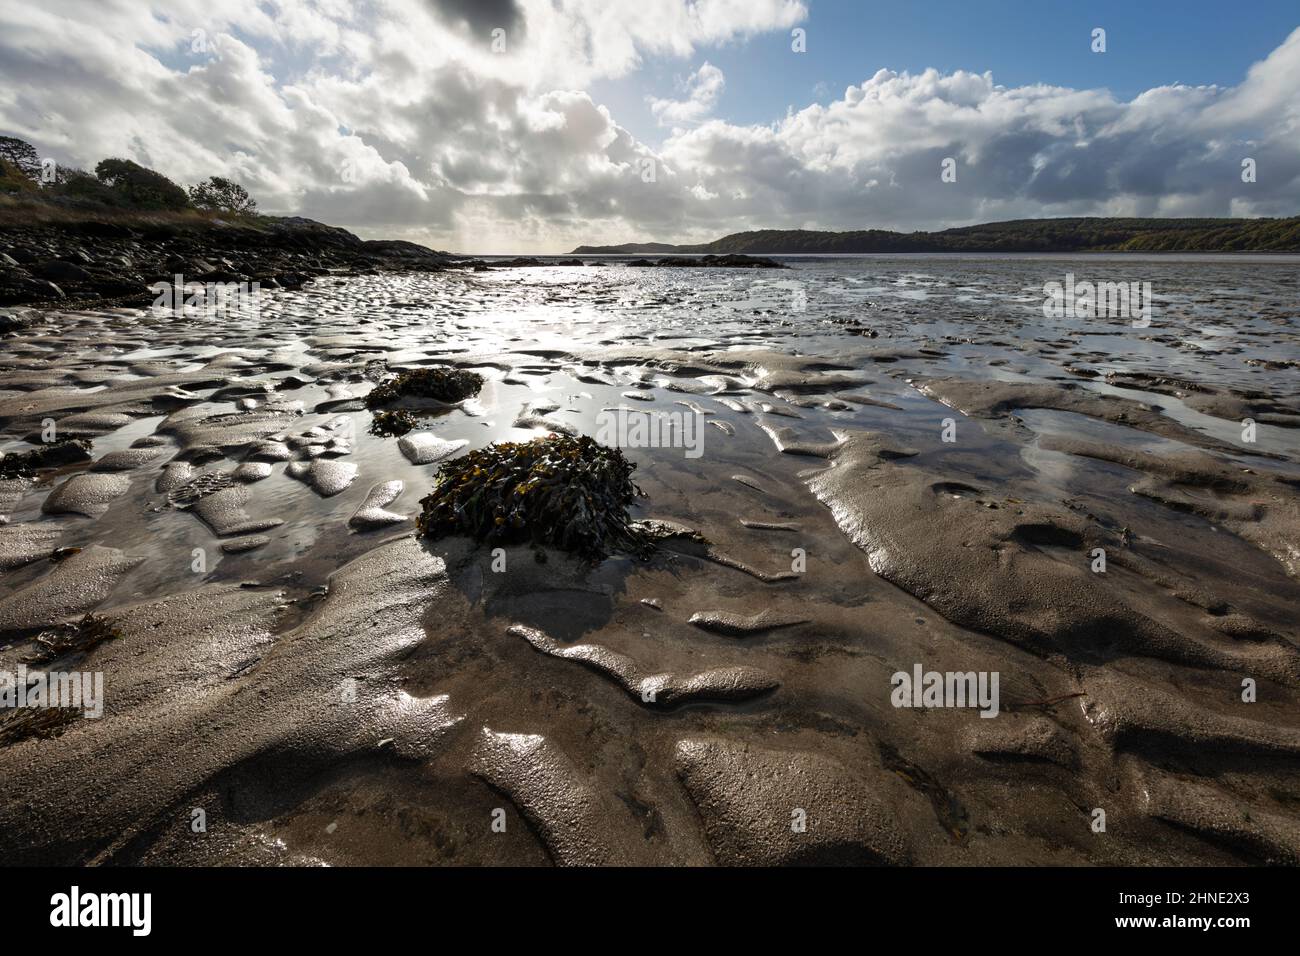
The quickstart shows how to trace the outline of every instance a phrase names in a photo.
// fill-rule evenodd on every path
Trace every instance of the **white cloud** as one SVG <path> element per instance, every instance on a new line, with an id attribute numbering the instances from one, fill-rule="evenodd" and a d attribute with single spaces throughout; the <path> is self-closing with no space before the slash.
<path id="1" fill-rule="evenodd" d="M 990 74 L 880 71 L 829 103 L 814 103 L 769 125 L 738 125 L 715 117 L 724 79 L 707 61 L 687 81 L 683 98 L 652 101 L 652 111 L 673 131 L 659 148 L 639 142 L 584 90 L 597 80 L 625 79 L 649 57 L 692 58 L 711 46 L 788 28 L 806 15 L 803 5 L 776 0 L 646 0 L 618 5 L 593 0 L 408 0 L 261 2 L 253 0 L 49 0 L 40 4 L 6 4 L 0 12 L 0 131 L 30 140 L 45 154 L 83 167 L 111 154 L 138 159 L 185 183 L 219 173 L 243 181 L 268 211 L 301 213 L 375 236 L 401 236 L 464 251 L 558 251 L 579 243 L 648 238 L 694 240 L 757 227 L 926 228 L 1025 215 L 1290 215 L 1300 194 L 1300 30 L 1231 88 L 1160 86 L 1124 103 L 1103 90 L 998 86 Z M 939 182 L 940 161 L 949 155 L 958 161 L 958 182 Z M 216 53 L 191 53 L 194 30 L 216 40 Z M 1240 159 L 1257 160 L 1258 183 L 1240 183 Z M 494 29 L 505 30 L 505 52 L 491 51 Z"/>
<path id="2" fill-rule="evenodd" d="M 674 136 L 664 145 L 664 157 L 711 194 L 730 197 L 700 212 L 724 230 L 816 224 L 829 228 L 933 228 L 1001 218 L 1066 215 L 1296 215 L 1300 187 L 1300 143 L 1295 136 L 1298 112 L 1292 92 L 1300 81 L 1300 31 L 1296 32 L 1236 88 L 1164 86 L 1123 103 L 1104 90 L 1075 90 L 1044 85 L 1008 88 L 995 85 L 991 74 L 880 71 L 827 106 L 814 104 L 771 126 L 738 126 L 715 120 Z M 1261 171 L 1257 183 L 1241 183 L 1241 159 L 1255 157 Z M 949 156 L 957 160 L 957 183 L 940 182 L 941 161 Z"/>
<path id="3" fill-rule="evenodd" d="M 725 78 L 722 71 L 707 61 L 681 85 L 687 97 L 681 100 L 663 99 L 651 96 L 646 98 L 652 112 L 661 126 L 681 127 L 698 123 L 712 113 L 725 85 Z"/>

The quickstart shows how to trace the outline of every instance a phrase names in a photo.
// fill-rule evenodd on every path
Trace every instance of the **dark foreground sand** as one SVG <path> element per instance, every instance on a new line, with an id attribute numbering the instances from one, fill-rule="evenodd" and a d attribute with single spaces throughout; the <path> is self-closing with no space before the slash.
<path id="1" fill-rule="evenodd" d="M 9 863 L 790 864 L 1154 864 L 1300 862 L 1300 480 L 1294 322 L 1285 276 L 1252 292 L 1248 322 L 1213 336 L 1184 314 L 1138 334 L 1123 322 L 1041 328 L 982 303 L 819 305 L 838 275 L 806 275 L 812 311 L 786 315 L 788 281 L 614 267 L 326 280 L 276 295 L 260 316 L 202 320 L 135 310 L 42 314 L 0 343 L 0 418 L 14 453 L 46 426 L 91 442 L 89 454 L 0 481 L 0 670 L 38 658 L 37 636 L 94 610 L 120 634 L 92 648 L 26 666 L 104 673 L 105 716 L 32 723 L 26 714 L 0 716 L 0 858 Z M 463 539 L 418 540 L 411 521 L 442 457 L 544 428 L 592 433 L 603 409 L 701 414 L 705 439 L 698 459 L 677 448 L 629 448 L 645 496 L 635 516 L 667 522 L 654 558 L 615 557 L 596 566 L 518 546 L 498 556 Z M 435 363 L 475 369 L 489 380 L 477 398 L 430 420 L 406 442 L 373 436 L 360 399 L 387 370 Z M 890 676 L 914 669 L 998 674 L 1000 709 L 894 707 Z M 1194 268 L 1168 280 L 1208 297 Z M 1247 416 L 1260 423 L 1258 443 L 1235 441 Z M 1006 288 L 1038 277 L 1025 265 Z"/>

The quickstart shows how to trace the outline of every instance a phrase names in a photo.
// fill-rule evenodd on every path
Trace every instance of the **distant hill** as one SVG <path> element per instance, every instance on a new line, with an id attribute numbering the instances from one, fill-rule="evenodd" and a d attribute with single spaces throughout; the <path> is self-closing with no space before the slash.
<path id="1" fill-rule="evenodd" d="M 1026 219 L 955 228 L 936 232 L 903 233 L 884 230 L 863 230 L 843 232 L 796 230 L 761 230 L 737 233 L 703 244 L 632 243 L 612 246 L 578 246 L 572 255 L 657 254 L 818 254 L 969 252 L 1300 252 L 1300 217 L 1281 219 L 1192 219 L 1086 218 Z"/>

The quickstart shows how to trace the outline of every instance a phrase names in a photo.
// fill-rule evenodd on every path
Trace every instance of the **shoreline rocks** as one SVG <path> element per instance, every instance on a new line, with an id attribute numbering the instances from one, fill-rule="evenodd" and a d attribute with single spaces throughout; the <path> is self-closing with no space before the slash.
<path id="1" fill-rule="evenodd" d="M 439 271 L 453 263 L 447 254 L 401 240 L 363 240 L 346 230 L 299 217 L 265 218 L 236 223 L 220 219 L 176 220 L 142 215 L 124 220 L 89 219 L 60 223 L 0 223 L 0 306 L 45 305 L 66 308 L 113 304 L 142 306 L 158 298 L 149 288 L 157 283 L 173 284 L 179 275 L 184 282 L 257 283 L 264 289 L 297 289 L 316 276 L 382 271 Z"/>

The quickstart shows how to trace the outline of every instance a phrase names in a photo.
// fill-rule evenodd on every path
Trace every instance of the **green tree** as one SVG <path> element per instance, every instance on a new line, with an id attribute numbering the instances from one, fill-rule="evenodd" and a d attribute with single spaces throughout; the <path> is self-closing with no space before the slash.
<path id="1" fill-rule="evenodd" d="M 56 194 L 84 200 L 89 200 L 108 205 L 117 205 L 119 201 L 118 197 L 110 187 L 85 170 L 63 166 L 57 166 L 55 183 L 49 188 Z"/>
<path id="2" fill-rule="evenodd" d="M 0 136 L 0 159 L 27 178 L 34 182 L 39 182 L 41 169 L 41 160 L 35 148 L 30 144 L 16 137 Z"/>
<path id="3" fill-rule="evenodd" d="M 138 208 L 180 209 L 189 206 L 188 197 L 182 188 L 163 175 L 129 160 L 116 158 L 109 158 L 99 162 L 94 171 L 100 182 L 106 186 L 126 205 Z"/>
<path id="4" fill-rule="evenodd" d="M 252 214 L 256 212 L 257 206 L 256 202 L 242 185 L 221 177 L 213 176 L 206 181 L 190 187 L 189 192 L 190 201 L 196 208 L 244 214 Z"/>
<path id="5" fill-rule="evenodd" d="M 25 193 L 30 193 L 34 194 L 39 192 L 39 186 L 25 175 L 16 167 L 4 159 L 0 157 L 0 193 L 10 194 Z"/>

